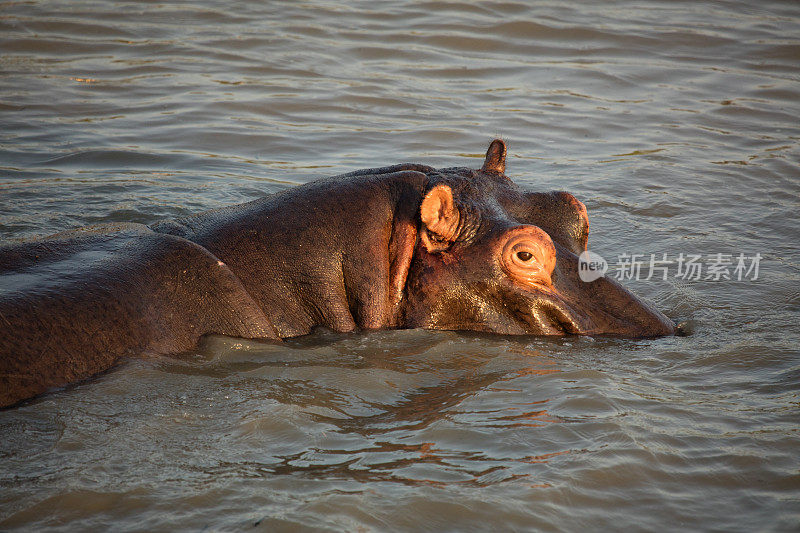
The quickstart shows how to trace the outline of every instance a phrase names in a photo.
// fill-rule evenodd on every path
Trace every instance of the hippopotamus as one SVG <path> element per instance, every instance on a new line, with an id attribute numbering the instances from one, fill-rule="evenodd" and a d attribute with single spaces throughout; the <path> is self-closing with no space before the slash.
<path id="1" fill-rule="evenodd" d="M 309 333 L 318 326 L 341 332 L 390 328 L 424 328 L 438 330 L 467 330 L 506 335 L 614 335 L 630 337 L 652 337 L 675 333 L 671 320 L 608 277 L 585 282 L 579 278 L 578 257 L 587 247 L 589 224 L 585 205 L 568 192 L 534 192 L 523 190 L 505 175 L 507 144 L 498 138 L 491 142 L 481 169 L 435 168 L 415 163 L 361 170 L 316 181 L 246 203 L 147 225 L 131 223 L 94 226 L 0 247 L 0 406 L 9 406 L 58 386 L 76 382 L 111 368 L 125 357 L 152 354 L 175 354 L 192 349 L 203 335 L 215 334 L 276 341 Z"/>

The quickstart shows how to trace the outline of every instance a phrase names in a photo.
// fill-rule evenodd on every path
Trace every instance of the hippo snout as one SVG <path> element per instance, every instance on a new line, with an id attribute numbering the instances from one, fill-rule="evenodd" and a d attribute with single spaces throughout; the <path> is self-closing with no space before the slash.
<path id="1" fill-rule="evenodd" d="M 675 323 L 648 302 L 637 297 L 613 279 L 602 277 L 593 281 L 587 282 L 578 280 L 576 292 L 578 313 L 584 317 L 585 328 L 578 328 L 577 333 L 586 335 L 603 334 L 627 337 L 655 337 L 675 334 Z"/>

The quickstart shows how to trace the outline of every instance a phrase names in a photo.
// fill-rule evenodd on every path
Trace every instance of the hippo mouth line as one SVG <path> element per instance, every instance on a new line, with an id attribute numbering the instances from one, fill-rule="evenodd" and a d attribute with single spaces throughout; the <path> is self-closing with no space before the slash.
<path id="1" fill-rule="evenodd" d="M 529 312 L 524 313 L 523 320 L 528 330 L 535 331 L 541 330 L 545 335 L 585 335 L 590 334 L 596 330 L 588 316 L 576 310 L 575 306 L 556 293 L 550 291 L 537 293 L 538 298 L 530 303 Z"/>
<path id="2" fill-rule="evenodd" d="M 546 326 L 554 330 L 559 334 L 582 335 L 587 333 L 587 329 L 573 317 L 580 316 L 562 302 L 558 302 L 554 299 L 544 300 L 537 310 L 539 313 L 528 315 L 532 318 L 539 318 L 539 327 Z"/>

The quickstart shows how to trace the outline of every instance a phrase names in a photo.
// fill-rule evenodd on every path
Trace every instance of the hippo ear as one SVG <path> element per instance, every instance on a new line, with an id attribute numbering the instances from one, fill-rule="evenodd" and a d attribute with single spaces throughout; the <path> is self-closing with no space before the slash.
<path id="1" fill-rule="evenodd" d="M 460 216 L 459 212 L 455 204 L 451 188 L 445 184 L 438 184 L 429 191 L 424 198 L 420 207 L 420 218 L 425 228 L 421 235 L 423 244 L 429 252 L 436 252 L 444 250 L 456 239 Z"/>
<path id="2" fill-rule="evenodd" d="M 505 165 L 507 150 L 506 144 L 500 139 L 494 139 L 491 143 L 487 151 L 486 157 L 482 169 L 484 171 L 495 172 L 501 174 L 505 173 Z"/>

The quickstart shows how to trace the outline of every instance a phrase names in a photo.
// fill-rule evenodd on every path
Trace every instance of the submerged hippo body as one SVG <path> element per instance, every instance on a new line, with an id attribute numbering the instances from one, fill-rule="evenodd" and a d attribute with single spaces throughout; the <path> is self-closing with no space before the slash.
<path id="1" fill-rule="evenodd" d="M 359 171 L 318 181 L 251 202 L 150 225 L 128 224 L 94 227 L 0 248 L 0 406 L 13 404 L 57 386 L 75 382 L 112 367 L 123 356 L 151 353 L 175 353 L 191 349 L 204 334 L 219 334 L 271 340 L 307 334 L 318 325 L 345 332 L 357 329 L 414 328 L 487 331 L 502 334 L 607 334 L 641 337 L 672 334 L 673 322 L 606 277 L 589 283 L 579 280 L 577 255 L 587 248 L 588 223 L 585 207 L 570 194 L 525 192 L 504 176 L 506 148 L 502 141 L 494 140 L 481 170 L 461 168 L 438 169 L 412 164 Z"/>

